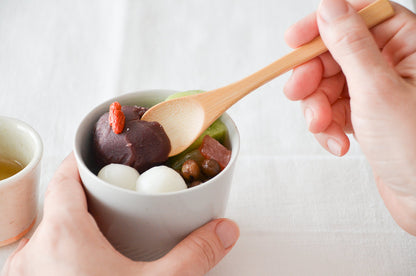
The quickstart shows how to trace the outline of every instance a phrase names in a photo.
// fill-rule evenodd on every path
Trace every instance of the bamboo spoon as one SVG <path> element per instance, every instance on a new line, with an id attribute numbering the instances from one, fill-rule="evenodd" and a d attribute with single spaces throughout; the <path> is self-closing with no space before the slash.
<path id="1" fill-rule="evenodd" d="M 280 75 L 309 60 L 327 51 L 328 50 L 319 36 L 310 42 L 296 49 L 290 53 L 264 68 L 253 74 L 239 81 L 218 89 L 195 95 L 188 96 L 167 101 L 157 104 L 151 108 L 143 115 L 142 120 L 149 121 L 156 121 L 161 124 L 170 140 L 171 144 L 171 151 L 169 156 L 175 155 L 183 151 L 195 140 L 200 136 L 203 131 L 207 128 L 230 107 L 239 100 L 254 90 Z M 358 12 L 370 28 L 392 16 L 394 11 L 388 0 L 378 0 Z"/>

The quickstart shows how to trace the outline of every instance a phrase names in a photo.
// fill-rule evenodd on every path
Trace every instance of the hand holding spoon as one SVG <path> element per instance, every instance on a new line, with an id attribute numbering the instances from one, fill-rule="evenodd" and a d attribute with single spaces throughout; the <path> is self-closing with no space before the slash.
<path id="1" fill-rule="evenodd" d="M 273 63 L 251 75 L 239 81 L 221 88 L 195 95 L 188 96 L 167 101 L 158 104 L 149 109 L 143 116 L 141 120 L 150 121 L 156 121 L 161 124 L 170 140 L 171 144 L 171 151 L 169 156 L 175 155 L 183 151 L 195 140 L 200 136 L 202 132 L 206 129 L 230 107 L 239 100 L 254 90 L 278 76 L 311 59 L 327 51 L 328 50 L 319 36 L 310 42 L 296 49 Z M 377 0 L 359 12 L 369 29 L 385 20 L 393 15 L 394 11 L 388 0 Z"/>

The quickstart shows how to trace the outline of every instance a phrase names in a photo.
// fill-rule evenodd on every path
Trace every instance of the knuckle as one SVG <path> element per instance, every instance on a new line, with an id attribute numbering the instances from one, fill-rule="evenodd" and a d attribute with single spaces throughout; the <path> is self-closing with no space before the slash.
<path id="1" fill-rule="evenodd" d="M 354 54 L 355 55 L 363 50 L 373 43 L 372 38 L 368 33 L 368 29 L 364 29 L 351 27 L 340 35 L 337 36 L 334 42 L 335 47 L 340 50 L 344 51 L 342 55 L 347 56 Z"/>
<path id="2" fill-rule="evenodd" d="M 65 235 L 66 231 L 64 224 L 57 216 L 55 218 L 51 219 L 48 220 L 47 224 L 41 225 L 42 227 L 39 228 L 38 235 L 43 241 L 43 246 L 52 252 L 55 251 L 56 248 L 59 243 L 60 239 Z"/>
<path id="3" fill-rule="evenodd" d="M 339 125 L 344 128 L 348 125 L 348 121 L 350 116 L 349 105 L 349 101 L 345 99 L 339 99 L 334 103 L 333 108 L 333 121 L 334 121 Z"/>
<path id="4" fill-rule="evenodd" d="M 195 236 L 192 240 L 192 246 L 196 248 L 194 248 L 194 252 L 197 252 L 197 256 L 201 262 L 202 263 L 206 265 L 206 270 L 207 272 L 210 268 L 214 267 L 217 262 L 216 251 L 215 244 L 206 238 L 202 236 Z"/>

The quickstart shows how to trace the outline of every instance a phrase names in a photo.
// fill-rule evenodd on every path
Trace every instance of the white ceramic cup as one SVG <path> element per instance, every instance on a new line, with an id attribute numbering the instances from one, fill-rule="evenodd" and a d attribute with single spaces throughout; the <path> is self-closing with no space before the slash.
<path id="1" fill-rule="evenodd" d="M 132 259 L 146 261 L 157 259 L 166 253 L 191 232 L 213 219 L 222 217 L 225 212 L 235 164 L 239 149 L 239 133 L 234 123 L 227 114 L 222 115 L 222 120 L 228 129 L 228 137 L 232 152 L 230 161 L 226 168 L 211 180 L 190 189 L 170 193 L 153 195 L 139 193 L 114 186 L 103 181 L 96 176 L 97 171 L 91 150 L 93 128 L 99 117 L 108 110 L 111 103 L 117 100 L 122 105 L 128 105 L 151 106 L 162 101 L 168 96 L 176 92 L 169 90 L 147 90 L 123 95 L 109 100 L 96 107 L 83 119 L 76 133 L 74 149 L 81 177 L 86 191 L 89 210 L 97 222 L 101 230 L 106 237 L 119 252 Z"/>
<path id="2" fill-rule="evenodd" d="M 34 129 L 25 123 L 19 120 L 7 117 L 0 116 L 0 157 L 6 159 L 18 161 L 25 168 L 8 178 L 0 180 L 0 246 L 2 246 L 15 242 L 25 235 L 35 224 L 37 213 L 38 188 L 40 176 L 40 163 L 43 150 L 43 146 L 40 137 Z"/>

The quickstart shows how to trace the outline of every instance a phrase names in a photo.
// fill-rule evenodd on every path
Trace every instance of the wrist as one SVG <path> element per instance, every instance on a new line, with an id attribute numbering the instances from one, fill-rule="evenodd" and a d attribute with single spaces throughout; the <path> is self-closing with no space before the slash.
<path id="1" fill-rule="evenodd" d="M 385 204 L 391 215 L 397 224 L 404 230 L 410 234 L 416 236 L 416 195 L 393 189 L 387 185 L 380 177 L 376 177 L 376 181 L 379 192 Z"/>

